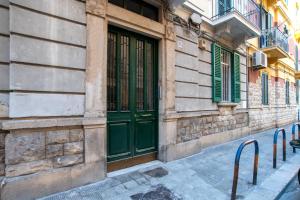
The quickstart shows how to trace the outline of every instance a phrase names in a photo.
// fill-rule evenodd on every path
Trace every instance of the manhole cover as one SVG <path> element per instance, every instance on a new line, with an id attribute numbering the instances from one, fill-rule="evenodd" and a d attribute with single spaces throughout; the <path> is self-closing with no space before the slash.
<path id="1" fill-rule="evenodd" d="M 145 174 L 152 177 L 158 178 L 168 175 L 168 171 L 165 169 L 161 167 L 160 167 L 144 172 L 144 174 Z"/>
<path id="2" fill-rule="evenodd" d="M 180 200 L 180 198 L 179 198 L 172 193 L 172 191 L 162 185 L 157 185 L 155 189 L 152 190 L 145 193 L 138 193 L 134 195 L 131 196 L 131 199 L 134 200 Z"/>

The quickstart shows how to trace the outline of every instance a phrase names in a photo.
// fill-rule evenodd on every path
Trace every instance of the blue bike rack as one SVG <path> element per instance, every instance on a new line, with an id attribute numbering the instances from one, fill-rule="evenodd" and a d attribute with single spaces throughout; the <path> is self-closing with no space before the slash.
<path id="1" fill-rule="evenodd" d="M 296 127 L 298 127 L 298 139 L 300 139 L 300 123 L 294 123 L 292 127 L 292 140 L 295 140 L 296 138 Z M 293 153 L 296 153 L 296 148 L 293 147 Z"/>
<path id="2" fill-rule="evenodd" d="M 277 162 L 277 146 L 278 134 L 281 133 L 283 134 L 283 161 L 286 161 L 286 134 L 285 129 L 281 128 L 283 129 L 276 129 L 275 134 L 274 132 L 273 148 L 273 168 L 276 168 Z"/>
<path id="3" fill-rule="evenodd" d="M 254 163 L 253 176 L 253 185 L 256 185 L 257 183 L 257 174 L 258 168 L 259 150 L 259 146 L 257 140 L 250 140 L 243 142 L 239 147 L 236 154 L 235 161 L 234 172 L 233 183 L 232 187 L 231 200 L 235 200 L 236 198 L 236 194 L 238 181 L 239 171 L 239 166 L 241 154 L 244 148 L 248 145 L 254 143 L 255 147 Z"/>

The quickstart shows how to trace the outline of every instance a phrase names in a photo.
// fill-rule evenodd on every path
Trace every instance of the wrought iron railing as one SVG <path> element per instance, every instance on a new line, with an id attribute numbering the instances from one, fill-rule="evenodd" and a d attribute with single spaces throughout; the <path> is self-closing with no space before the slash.
<path id="1" fill-rule="evenodd" d="M 261 48 L 272 47 L 276 46 L 281 48 L 283 50 L 288 53 L 289 52 L 288 37 L 288 36 L 279 30 L 278 27 L 274 27 L 270 29 L 263 30 L 260 39 Z"/>
<path id="2" fill-rule="evenodd" d="M 229 14 L 234 12 L 237 13 L 243 17 L 253 25 L 257 28 L 260 29 L 260 9 L 258 5 L 252 0 L 232 0 L 231 2 L 232 6 L 230 6 L 230 8 L 226 10 L 222 10 L 218 7 L 216 15 L 212 17 L 212 20 L 216 20 Z"/>

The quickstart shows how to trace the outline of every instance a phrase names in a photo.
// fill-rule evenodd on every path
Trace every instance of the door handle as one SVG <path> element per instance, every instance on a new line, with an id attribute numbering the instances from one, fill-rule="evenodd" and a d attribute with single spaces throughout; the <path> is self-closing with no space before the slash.
<path id="1" fill-rule="evenodd" d="M 152 114 L 142 114 L 141 117 L 147 117 L 152 116 Z"/>

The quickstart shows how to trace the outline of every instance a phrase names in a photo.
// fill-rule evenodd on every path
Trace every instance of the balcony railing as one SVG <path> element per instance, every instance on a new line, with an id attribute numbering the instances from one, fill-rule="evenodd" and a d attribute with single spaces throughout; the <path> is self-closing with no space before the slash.
<path id="1" fill-rule="evenodd" d="M 288 36 L 280 31 L 277 27 L 274 27 L 270 29 L 263 30 L 260 39 L 261 48 L 274 47 L 279 47 L 287 53 L 288 53 L 289 49 L 288 40 Z"/>
<path id="2" fill-rule="evenodd" d="M 220 9 L 220 6 L 218 6 L 217 13 L 218 14 L 213 17 L 212 16 L 212 20 L 216 20 L 227 15 L 235 12 L 236 13 L 237 13 L 243 17 L 258 29 L 260 29 L 260 9 L 258 5 L 252 0 L 232 0 L 230 4 L 232 4 L 229 9 L 225 10 Z"/>

